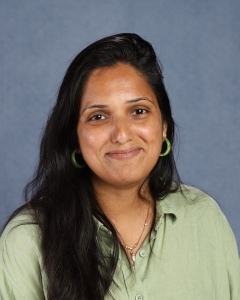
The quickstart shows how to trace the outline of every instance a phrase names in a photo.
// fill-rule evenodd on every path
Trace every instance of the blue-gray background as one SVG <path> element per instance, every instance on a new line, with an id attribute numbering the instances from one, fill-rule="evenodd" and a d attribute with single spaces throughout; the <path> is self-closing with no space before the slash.
<path id="1" fill-rule="evenodd" d="M 180 148 L 177 163 L 183 181 L 207 191 L 217 200 L 228 219 L 235 233 L 239 246 L 240 242 L 240 126 L 240 7 L 240 0 L 148 0 L 67 0 L 41 0 L 9 0 L 0 2 L 0 104 L 0 223 L 2 224 L 9 214 L 22 203 L 22 190 L 32 173 L 38 157 L 39 138 L 49 111 L 53 104 L 59 84 L 69 63 L 81 49 L 97 39 L 112 34 L 122 32 L 135 32 L 152 43 L 164 67 L 165 82 L 170 96 L 174 116 L 180 132 L 179 144 Z"/>

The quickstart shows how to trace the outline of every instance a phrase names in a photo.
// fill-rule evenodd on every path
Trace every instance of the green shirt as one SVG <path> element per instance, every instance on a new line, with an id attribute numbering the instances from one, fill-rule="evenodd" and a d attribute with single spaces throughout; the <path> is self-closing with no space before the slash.
<path id="1" fill-rule="evenodd" d="M 120 251 L 119 260 L 110 290 L 104 299 L 126 300 L 130 299 L 135 300 L 240 300 L 240 266 L 236 242 L 230 226 L 214 200 L 204 193 L 196 189 L 188 187 L 183 187 L 183 193 L 178 192 L 167 196 L 164 200 L 156 202 L 156 220 L 152 231 L 139 250 L 136 256 L 136 263 L 135 268 L 131 268 L 122 249 Z M 0 300 L 37 300 L 46 299 L 46 286 L 47 280 L 43 269 L 41 251 L 41 237 L 37 224 L 23 224 L 32 220 L 29 214 L 22 213 L 8 224 L 0 240 Z M 99 235 L 106 251 L 111 251 L 111 233 L 97 220 Z"/>

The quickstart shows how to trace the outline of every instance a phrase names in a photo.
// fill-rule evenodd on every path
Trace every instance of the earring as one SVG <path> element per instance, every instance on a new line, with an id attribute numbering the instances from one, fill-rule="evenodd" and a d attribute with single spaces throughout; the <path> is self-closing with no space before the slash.
<path id="1" fill-rule="evenodd" d="M 164 142 L 165 141 L 167 145 L 167 149 L 164 151 L 166 152 L 160 153 L 160 157 L 161 157 L 165 156 L 169 154 L 171 150 L 171 144 L 167 137 L 163 137 Z"/>
<path id="2" fill-rule="evenodd" d="M 76 160 L 76 159 L 75 155 L 77 150 L 74 150 L 71 155 L 71 159 L 72 165 L 76 168 L 80 169 L 84 168 L 85 165 L 80 165 Z"/>

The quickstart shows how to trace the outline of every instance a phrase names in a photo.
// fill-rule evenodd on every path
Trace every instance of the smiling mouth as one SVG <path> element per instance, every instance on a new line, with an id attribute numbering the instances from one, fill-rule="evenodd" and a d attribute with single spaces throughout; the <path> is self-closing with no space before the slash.
<path id="1" fill-rule="evenodd" d="M 105 154 L 109 157 L 110 158 L 111 158 L 119 160 L 124 160 L 131 159 L 139 155 L 142 149 L 140 148 L 128 148 L 130 149 L 122 150 L 117 150 L 111 151 Z"/>

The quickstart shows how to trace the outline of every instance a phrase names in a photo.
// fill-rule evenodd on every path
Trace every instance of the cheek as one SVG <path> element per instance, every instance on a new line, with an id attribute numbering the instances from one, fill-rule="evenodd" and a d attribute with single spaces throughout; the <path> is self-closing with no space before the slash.
<path id="1" fill-rule="evenodd" d="M 96 156 L 101 150 L 105 142 L 104 142 L 106 138 L 104 132 L 100 132 L 97 130 L 89 130 L 85 129 L 83 130 L 78 132 L 78 136 L 80 151 L 84 157 L 91 157 L 92 155 Z"/>
<path id="2" fill-rule="evenodd" d="M 94 144 L 94 139 L 92 135 L 91 134 L 90 135 L 88 130 L 78 130 L 78 139 L 80 151 L 82 154 L 86 152 L 86 149 L 91 149 L 93 144 Z"/>
<path id="3" fill-rule="evenodd" d="M 144 130 L 144 136 L 151 150 L 151 155 L 158 157 L 161 151 L 163 138 L 163 129 L 160 123 L 155 123 L 155 125 L 150 128 Z"/>
<path id="4" fill-rule="evenodd" d="M 145 126 L 141 128 L 141 133 L 144 139 L 145 139 L 150 142 L 154 142 L 158 143 L 159 142 L 160 144 L 163 136 L 163 130 L 161 124 L 157 122 L 154 123 L 150 125 L 152 126 Z"/>

